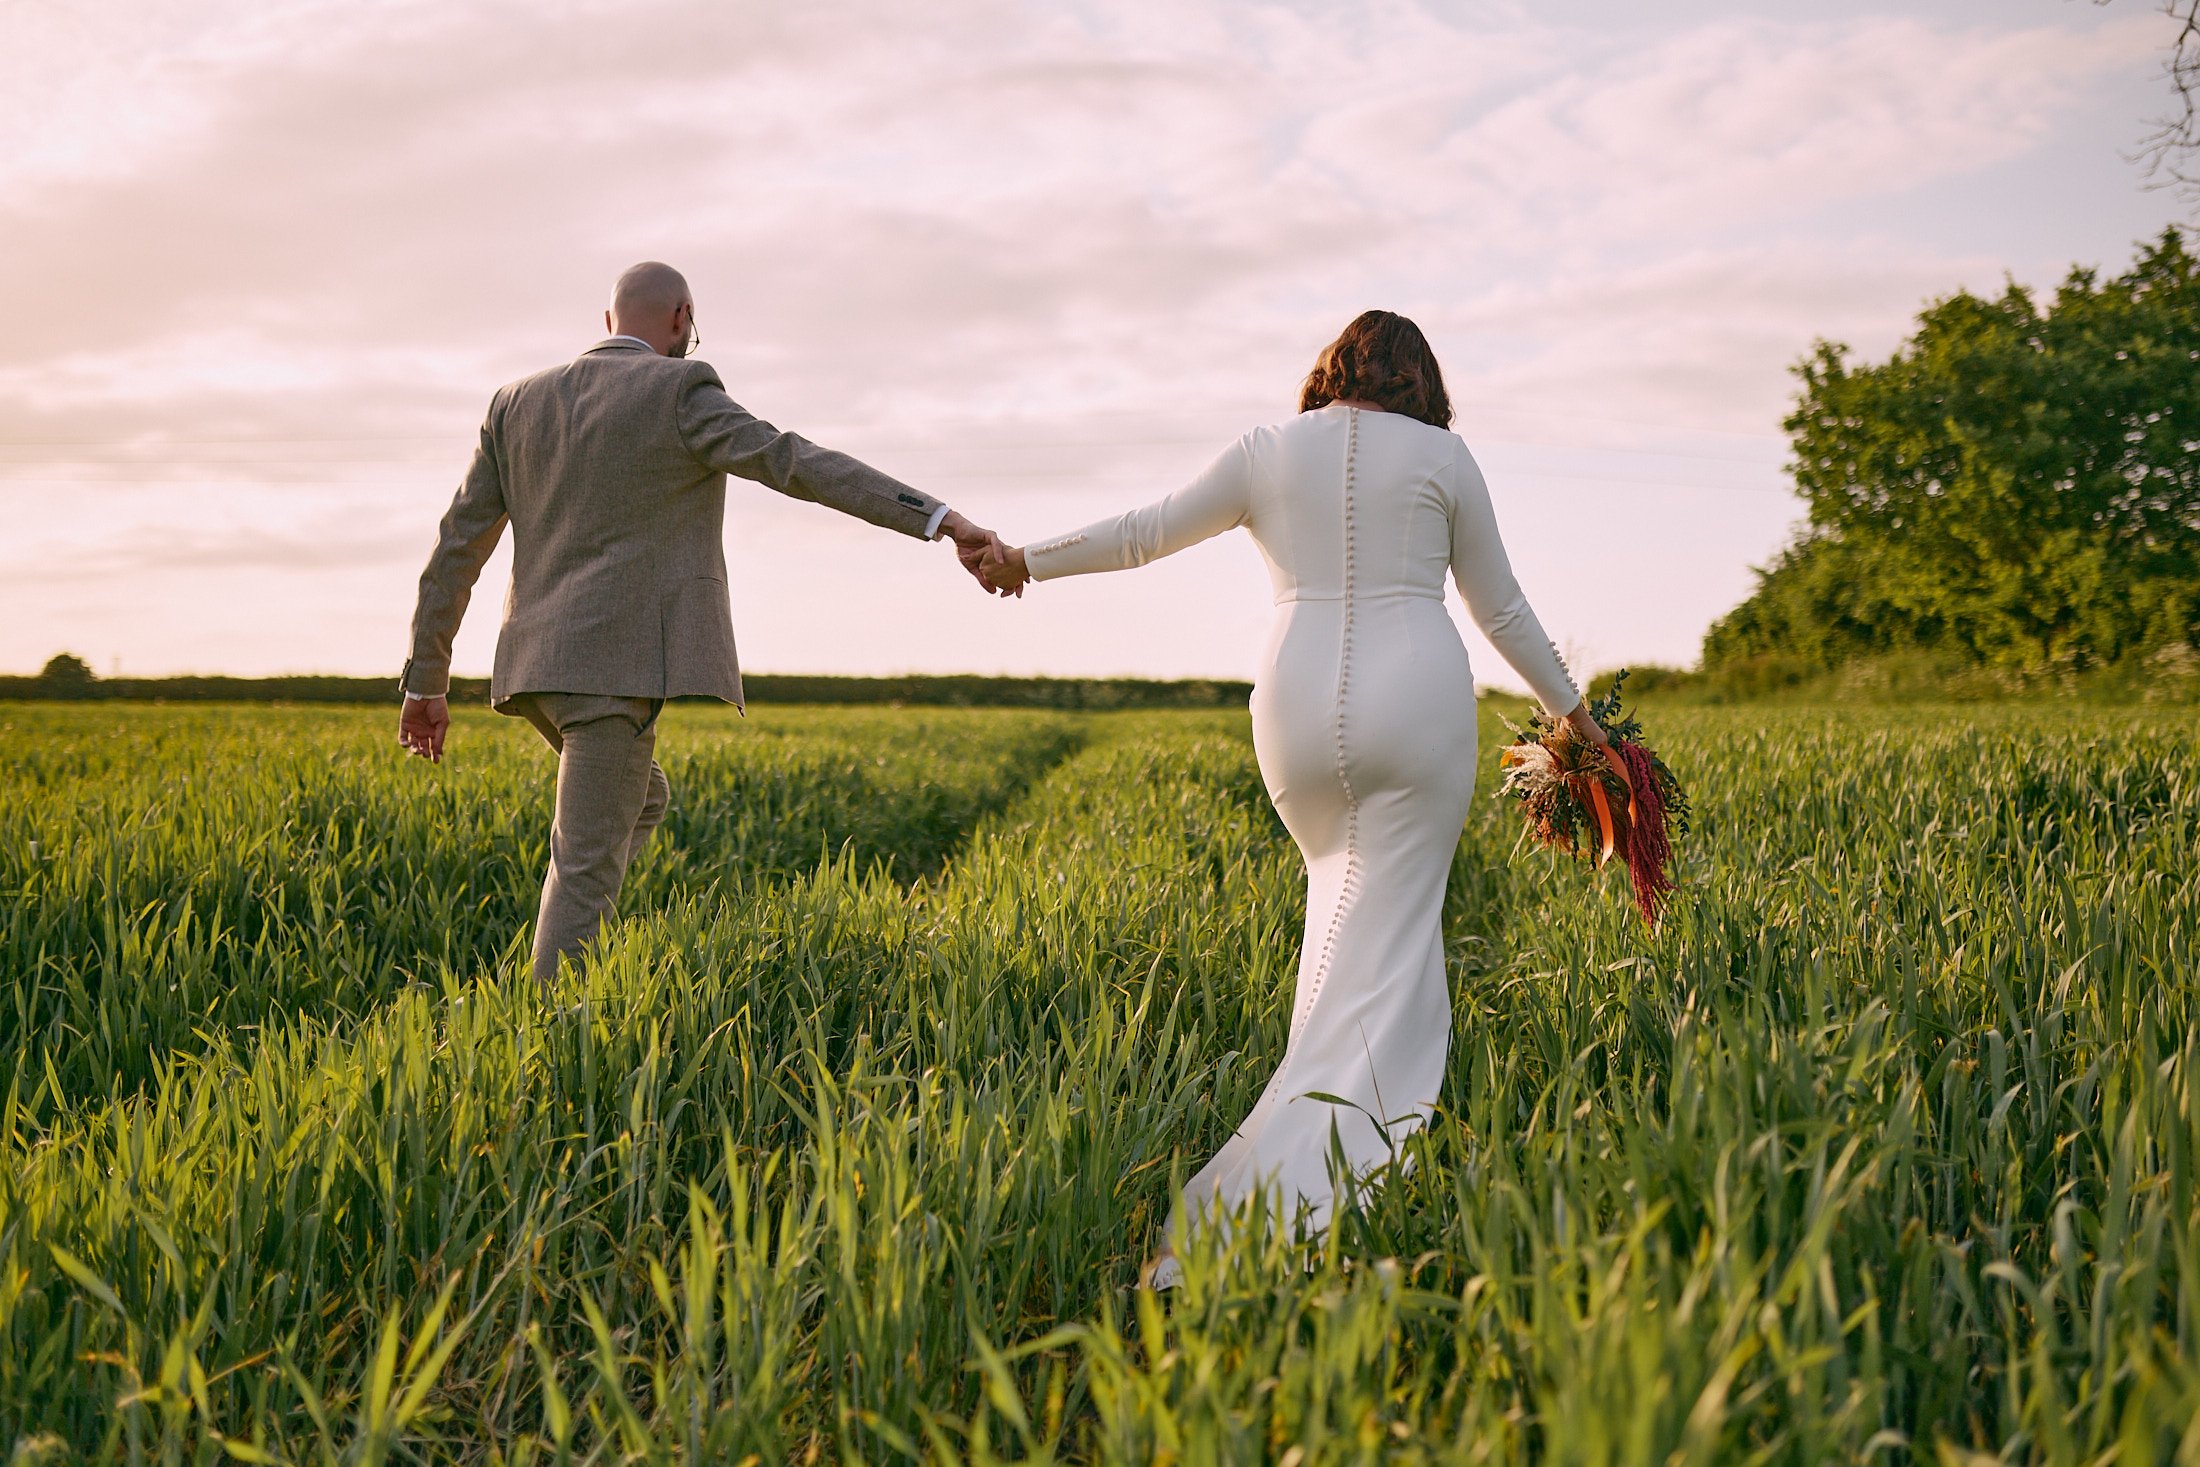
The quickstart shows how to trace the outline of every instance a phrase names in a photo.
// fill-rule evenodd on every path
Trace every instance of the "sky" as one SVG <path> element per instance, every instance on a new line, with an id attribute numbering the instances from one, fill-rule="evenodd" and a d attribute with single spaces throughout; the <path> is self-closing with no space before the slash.
<path id="1" fill-rule="evenodd" d="M 703 347 L 738 402 L 778 425 L 869 460 L 1021 543 L 1058 534 L 1173 490 L 1244 430 L 1288 417 L 1313 356 L 1356 312 L 1376 305 L 1414 316 L 1433 341 L 1527 595 L 1579 674 L 1627 663 L 1683 664 L 1799 523 L 1781 428 L 1796 362 L 1820 336 L 1884 358 L 1932 297 L 2057 282 L 2075 262 L 2114 271 L 2191 205 L 2145 186 L 2129 155 L 2170 98 L 2160 72 L 2172 23 L 2148 0 L 1969 0 L 1809 5 L 1162 0 L 486 3 L 482 0 L 0 0 L 0 671 L 30 671 L 67 649 L 104 674 L 397 673 L 419 573 L 494 388 L 593 345 L 613 278 L 636 259 L 667 259 L 691 280 Z M 748 671 L 1251 677 L 1273 608 L 1251 541 L 1232 534 L 1135 573 L 1043 583 L 1013 603 L 985 598 L 948 552 L 733 480 L 726 529 L 735 625 Z M 487 672 L 509 559 L 499 552 L 458 641 L 456 671 Z M 1480 678 L 1521 686 L 1469 628 Z"/>

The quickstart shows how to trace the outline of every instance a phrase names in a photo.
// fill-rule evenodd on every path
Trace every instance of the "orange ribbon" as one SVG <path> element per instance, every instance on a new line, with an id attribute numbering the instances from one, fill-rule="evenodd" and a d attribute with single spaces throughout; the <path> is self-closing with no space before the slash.
<path id="1" fill-rule="evenodd" d="M 1615 855 L 1617 840 L 1617 825 L 1613 809 L 1603 784 L 1602 771 L 1583 770 L 1570 777 L 1579 782 L 1575 787 L 1578 791 L 1584 784 L 1587 789 L 1587 804 L 1595 817 L 1601 838 L 1601 849 L 1593 863 L 1600 867 Z M 1630 785 L 1626 811 L 1630 825 L 1637 819 L 1637 805 Z"/>
<path id="2" fill-rule="evenodd" d="M 1615 849 L 1616 835 L 1612 816 L 1600 778 L 1592 774 L 1588 779 L 1592 803 L 1602 833 L 1602 849 L 1596 864 L 1600 866 L 1611 859 Z"/>

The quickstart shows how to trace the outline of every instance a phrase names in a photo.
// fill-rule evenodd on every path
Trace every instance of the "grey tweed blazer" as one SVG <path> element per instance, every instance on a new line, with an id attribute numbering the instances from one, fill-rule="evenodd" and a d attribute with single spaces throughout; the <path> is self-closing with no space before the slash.
<path id="1" fill-rule="evenodd" d="M 725 476 L 735 474 L 919 538 L 939 502 L 856 460 L 765 424 L 735 404 L 708 363 L 660 356 L 641 343 L 614 337 L 562 365 L 501 388 L 492 398 L 470 468 L 440 526 L 438 542 L 422 575 L 402 688 L 425 696 L 447 692 L 452 643 L 480 571 L 509 522 L 513 535 L 513 576 L 496 650 L 491 698 L 500 708 L 518 694 L 548 691 L 655 698 L 701 695 L 742 703 L 723 548 Z"/>

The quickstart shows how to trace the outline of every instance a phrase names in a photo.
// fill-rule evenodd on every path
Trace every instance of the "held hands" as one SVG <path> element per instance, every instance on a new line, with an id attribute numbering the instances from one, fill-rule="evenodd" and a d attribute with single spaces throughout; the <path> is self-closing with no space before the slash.
<path id="1" fill-rule="evenodd" d="M 958 512 L 950 510 L 940 523 L 939 535 L 954 541 L 959 564 L 989 593 L 1010 594 L 988 579 L 984 568 L 987 558 L 1006 549 L 996 533 L 973 524 Z"/>
<path id="2" fill-rule="evenodd" d="M 950 510 L 941 522 L 939 534 L 954 541 L 959 564 L 990 594 L 1019 597 L 1028 575 L 1022 570 L 1021 549 L 1006 546 L 995 532 L 972 524 L 958 512 Z M 1015 568 L 1012 574 L 1008 568 L 1012 562 Z"/>
<path id="3" fill-rule="evenodd" d="M 440 762 L 450 720 L 446 696 L 425 698 L 404 697 L 397 740 L 413 755 Z"/>
<path id="4" fill-rule="evenodd" d="M 981 578 L 992 589 L 1004 595 L 1020 596 L 1030 577 L 1023 547 L 1010 547 L 997 544 L 983 559 L 980 569 Z"/>

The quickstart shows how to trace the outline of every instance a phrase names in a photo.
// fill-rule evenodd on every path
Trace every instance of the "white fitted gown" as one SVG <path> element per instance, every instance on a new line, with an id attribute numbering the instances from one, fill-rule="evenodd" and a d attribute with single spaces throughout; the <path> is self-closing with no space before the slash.
<path id="1" fill-rule="evenodd" d="M 1250 531 L 1270 567 L 1277 610 L 1251 698 L 1255 749 L 1265 785 L 1309 869 L 1306 925 L 1286 1054 L 1234 1137 L 1187 1185 L 1181 1204 L 1194 1215 L 1265 1190 L 1284 1218 L 1327 1219 L 1333 1198 L 1329 1159 L 1333 1133 L 1355 1175 L 1388 1161 L 1392 1146 L 1424 1121 L 1442 1085 L 1451 1009 L 1444 969 L 1440 909 L 1475 783 L 1476 703 L 1467 653 L 1443 605 L 1445 571 L 1453 573 L 1475 621 L 1550 712 L 1567 713 L 1580 696 L 1511 573 L 1482 475 L 1460 437 L 1404 415 L 1332 405 L 1244 435 L 1186 487 L 1158 502 L 1025 550 L 1034 580 L 1131 568 L 1241 525 Z M 1308 1098 L 1310 1091 L 1345 1098 L 1358 1110 Z"/>

